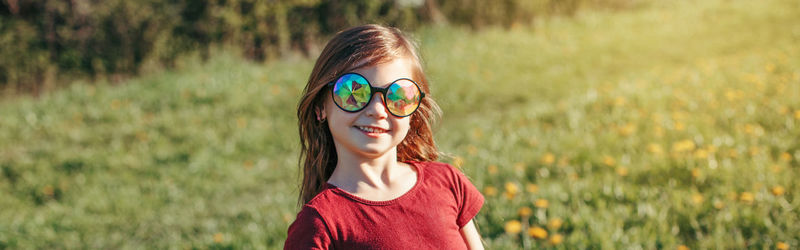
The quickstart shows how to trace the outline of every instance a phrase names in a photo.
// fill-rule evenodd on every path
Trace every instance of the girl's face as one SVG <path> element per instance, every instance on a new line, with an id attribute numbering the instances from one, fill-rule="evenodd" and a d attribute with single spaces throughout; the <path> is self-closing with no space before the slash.
<path id="1" fill-rule="evenodd" d="M 396 147 L 405 137 L 410 127 L 410 117 L 397 117 L 389 113 L 383 101 L 383 94 L 376 92 L 365 108 L 358 112 L 352 113 L 341 110 L 333 101 L 328 92 L 321 117 L 327 119 L 329 129 L 333 137 L 336 149 L 340 156 L 346 151 L 354 155 L 366 158 L 377 158 L 387 153 L 396 153 Z M 386 87 L 398 78 L 407 78 L 412 79 L 412 62 L 404 58 L 399 58 L 382 64 L 362 68 L 354 71 L 367 79 L 373 87 Z"/>

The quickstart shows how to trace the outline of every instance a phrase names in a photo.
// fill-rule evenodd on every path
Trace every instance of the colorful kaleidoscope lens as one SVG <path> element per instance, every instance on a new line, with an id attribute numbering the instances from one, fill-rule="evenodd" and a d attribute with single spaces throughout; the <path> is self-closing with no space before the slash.
<path id="1" fill-rule="evenodd" d="M 355 74 L 346 74 L 339 78 L 335 84 L 333 90 L 333 96 L 336 103 L 341 108 L 348 111 L 356 111 L 361 109 L 367 105 L 370 100 L 371 94 L 371 88 L 367 80 L 362 76 Z"/>
<path id="2" fill-rule="evenodd" d="M 390 85 L 386 93 L 386 105 L 390 112 L 398 116 L 407 116 L 413 113 L 419 105 L 421 100 L 421 94 L 418 86 L 411 81 L 406 79 L 400 79 Z"/>

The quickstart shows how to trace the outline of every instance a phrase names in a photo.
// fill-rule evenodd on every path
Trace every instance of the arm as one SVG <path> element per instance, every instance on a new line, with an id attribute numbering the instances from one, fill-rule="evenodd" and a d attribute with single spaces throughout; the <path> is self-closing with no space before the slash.
<path id="1" fill-rule="evenodd" d="M 467 244 L 469 249 L 476 249 L 483 250 L 484 248 L 482 244 L 482 240 L 474 224 L 473 220 L 471 220 L 460 229 L 461 234 Z"/>

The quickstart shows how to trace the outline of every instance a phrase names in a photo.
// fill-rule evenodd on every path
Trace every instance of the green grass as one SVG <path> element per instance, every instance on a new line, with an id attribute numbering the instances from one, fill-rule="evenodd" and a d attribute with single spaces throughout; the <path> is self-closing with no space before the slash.
<path id="1" fill-rule="evenodd" d="M 776 248 L 779 241 L 794 249 L 800 246 L 800 189 L 794 180 L 800 177 L 800 24 L 800 3 L 788 0 L 750 1 L 655 2 L 641 9 L 619 12 L 586 11 L 572 18 L 552 18 L 509 30 L 491 29 L 474 32 L 452 27 L 422 29 L 417 33 L 435 98 L 445 111 L 435 138 L 446 161 L 459 165 L 488 200 L 475 220 L 489 249 L 533 247 L 580 248 L 675 248 L 680 244 L 695 248 Z M 37 98 L 22 97 L 0 103 L 0 248 L 281 248 L 288 226 L 296 214 L 298 145 L 295 106 L 312 66 L 311 59 L 290 60 L 257 65 L 222 52 L 205 64 L 187 58 L 178 70 L 141 77 L 118 86 L 78 84 Z M 548 233 L 548 239 L 532 238 L 513 229 L 517 221 L 525 227 L 540 227 Z M 520 217 L 519 208 L 530 207 L 533 215 Z M 536 200 L 548 200 L 547 207 L 535 207 Z M 553 244 L 553 235 L 563 236 L 561 243 Z"/>

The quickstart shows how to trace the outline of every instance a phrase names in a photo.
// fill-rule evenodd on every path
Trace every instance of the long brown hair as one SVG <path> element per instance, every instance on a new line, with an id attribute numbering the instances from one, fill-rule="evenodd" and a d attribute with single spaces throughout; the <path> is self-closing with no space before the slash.
<path id="1" fill-rule="evenodd" d="M 397 157 L 399 161 L 432 161 L 438 159 L 438 151 L 434 143 L 432 129 L 434 123 L 441 115 L 440 109 L 431 97 L 427 79 L 423 71 L 420 58 L 414 43 L 398 29 L 374 24 L 354 27 L 337 33 L 327 44 L 319 56 L 311 73 L 297 110 L 301 148 L 300 157 L 300 167 L 304 176 L 300 187 L 299 204 L 306 204 L 320 192 L 336 167 L 337 155 L 332 136 L 326 122 L 317 120 L 317 112 L 321 112 L 325 98 L 331 98 L 326 85 L 340 75 L 359 68 L 377 65 L 399 58 L 409 58 L 412 62 L 412 77 L 426 95 L 417 111 L 410 118 L 410 130 L 404 139 L 397 147 Z"/>

